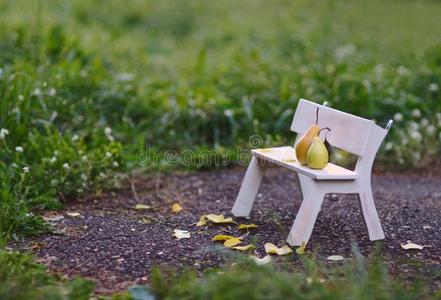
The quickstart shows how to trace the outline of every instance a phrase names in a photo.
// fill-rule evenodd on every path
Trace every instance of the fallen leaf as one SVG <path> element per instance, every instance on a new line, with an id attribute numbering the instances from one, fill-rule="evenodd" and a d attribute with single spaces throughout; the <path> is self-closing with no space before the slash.
<path id="1" fill-rule="evenodd" d="M 201 215 L 199 221 L 199 222 L 195 225 L 199 227 L 207 225 L 207 219 L 206 215 Z"/>
<path id="2" fill-rule="evenodd" d="M 406 250 L 421 250 L 425 247 L 424 246 L 413 243 L 409 241 L 408 240 L 406 244 L 401 244 L 401 247 Z"/>
<path id="3" fill-rule="evenodd" d="M 226 240 L 223 245 L 226 247 L 230 248 L 237 245 L 241 243 L 241 239 L 239 238 L 232 238 L 227 240 Z"/>
<path id="4" fill-rule="evenodd" d="M 76 212 L 68 212 L 65 214 L 71 217 L 79 217 L 82 215 L 80 213 Z"/>
<path id="5" fill-rule="evenodd" d="M 152 223 L 153 219 L 145 217 L 143 218 L 139 221 L 138 222 L 138 223 L 143 224 L 148 224 Z"/>
<path id="6" fill-rule="evenodd" d="M 306 245 L 305 242 L 302 242 L 301 246 L 296 249 L 296 253 L 299 255 L 303 255 L 305 252 Z"/>
<path id="7" fill-rule="evenodd" d="M 47 222 L 56 222 L 61 220 L 65 218 L 64 217 L 62 214 L 58 214 L 54 212 L 52 212 L 45 214 L 42 218 Z"/>
<path id="8" fill-rule="evenodd" d="M 171 208 L 172 212 L 174 213 L 178 213 L 183 210 L 182 206 L 178 203 L 174 203 Z"/>
<path id="9" fill-rule="evenodd" d="M 178 239 L 190 238 L 190 232 L 186 231 L 187 230 L 174 229 L 174 231 L 173 236 L 177 238 Z"/>
<path id="10" fill-rule="evenodd" d="M 254 224 L 240 224 L 239 227 L 240 230 L 245 229 L 253 229 L 258 227 L 258 225 Z"/>
<path id="11" fill-rule="evenodd" d="M 142 210 L 149 209 L 152 207 L 144 204 L 136 204 L 135 209 L 138 210 Z"/>
<path id="12" fill-rule="evenodd" d="M 237 250 L 241 251 L 245 251 L 253 249 L 255 249 L 255 246 L 251 244 L 243 246 L 236 246 L 231 248 Z"/>
<path id="13" fill-rule="evenodd" d="M 231 239 L 236 238 L 237 237 L 226 235 L 215 235 L 217 236 L 213 237 L 213 241 L 225 241 Z M 238 239 L 240 239 L 239 237 Z"/>
<path id="14" fill-rule="evenodd" d="M 259 258 L 255 256 L 251 256 L 251 260 L 252 258 L 254 262 L 258 265 L 263 265 L 267 264 L 272 260 L 271 257 L 272 256 L 266 255 L 265 257 L 261 258 Z"/>
<path id="15" fill-rule="evenodd" d="M 231 217 L 225 218 L 224 215 L 209 214 L 205 216 L 207 217 L 206 218 L 216 224 L 222 224 L 231 223 L 235 223 Z"/>
<path id="16" fill-rule="evenodd" d="M 293 251 L 289 246 L 285 245 L 280 248 L 279 248 L 275 245 L 271 243 L 265 243 L 264 247 L 267 254 L 271 254 L 284 255 L 291 253 Z"/>
<path id="17" fill-rule="evenodd" d="M 327 259 L 333 261 L 339 261 L 344 259 L 344 257 L 340 255 L 330 255 L 332 256 L 328 256 Z"/>

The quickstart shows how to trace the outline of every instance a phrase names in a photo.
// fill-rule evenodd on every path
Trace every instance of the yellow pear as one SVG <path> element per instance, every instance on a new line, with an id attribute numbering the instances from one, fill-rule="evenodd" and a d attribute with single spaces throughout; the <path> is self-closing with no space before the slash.
<path id="1" fill-rule="evenodd" d="M 323 169 L 327 165 L 329 160 L 329 156 L 328 151 L 325 145 L 319 136 L 317 136 L 313 138 L 312 144 L 311 144 L 307 153 L 307 162 L 309 167 L 313 169 Z"/>
<path id="2" fill-rule="evenodd" d="M 306 165 L 307 163 L 307 153 L 310 146 L 312 142 L 313 138 L 317 136 L 321 128 L 317 125 L 311 125 L 306 132 L 300 139 L 297 143 L 295 147 L 296 155 L 297 159 L 301 165 Z"/>

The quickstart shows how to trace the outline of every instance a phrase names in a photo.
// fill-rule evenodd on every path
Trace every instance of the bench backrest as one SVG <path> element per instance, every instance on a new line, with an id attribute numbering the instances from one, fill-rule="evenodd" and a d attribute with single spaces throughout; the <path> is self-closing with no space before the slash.
<path id="1" fill-rule="evenodd" d="M 328 127 L 332 130 L 327 134 L 327 138 L 330 144 L 336 147 L 358 156 L 363 156 L 371 136 L 371 131 L 378 127 L 374 121 L 362 118 L 303 99 L 300 99 L 295 113 L 291 127 L 292 131 L 300 135 L 304 134 L 311 125 L 315 124 L 317 106 L 319 109 L 318 124 L 321 128 Z"/>

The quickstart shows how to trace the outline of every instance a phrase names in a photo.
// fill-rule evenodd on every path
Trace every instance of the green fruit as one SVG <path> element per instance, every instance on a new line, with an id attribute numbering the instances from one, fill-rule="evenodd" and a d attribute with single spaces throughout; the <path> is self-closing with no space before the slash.
<path id="1" fill-rule="evenodd" d="M 323 169 L 327 164 L 329 160 L 329 156 L 328 151 L 326 147 L 320 137 L 317 136 L 313 138 L 312 143 L 308 150 L 307 155 L 307 163 L 310 168 L 315 169 Z"/>

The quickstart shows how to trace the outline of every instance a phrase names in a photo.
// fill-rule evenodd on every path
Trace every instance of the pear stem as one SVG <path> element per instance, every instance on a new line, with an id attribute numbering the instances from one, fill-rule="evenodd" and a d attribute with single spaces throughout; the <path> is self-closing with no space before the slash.
<path id="1" fill-rule="evenodd" d="M 329 127 L 323 127 L 325 128 L 321 128 L 318 132 L 318 136 L 322 130 L 328 130 L 329 133 L 331 130 Z"/>

